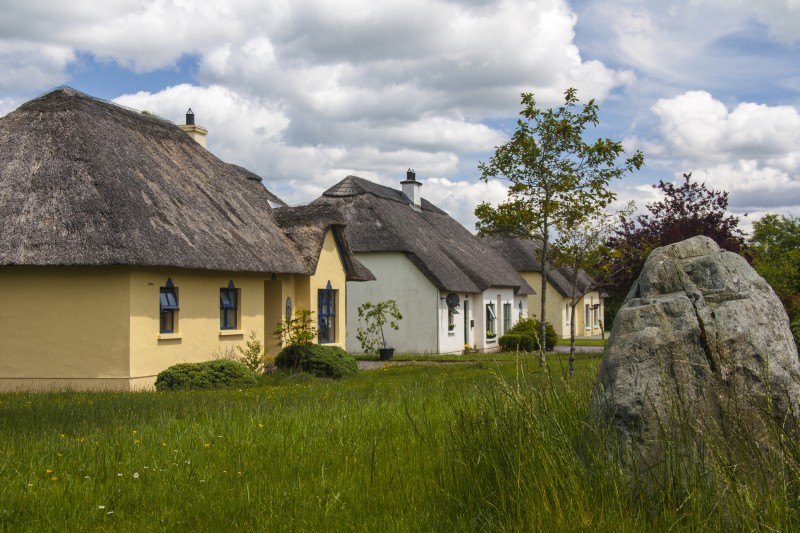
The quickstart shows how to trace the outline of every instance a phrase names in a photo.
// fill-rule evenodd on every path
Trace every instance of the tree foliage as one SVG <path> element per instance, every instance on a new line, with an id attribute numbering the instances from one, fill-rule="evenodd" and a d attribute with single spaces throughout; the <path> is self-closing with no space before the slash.
<path id="1" fill-rule="evenodd" d="M 753 224 L 753 233 L 745 253 L 751 261 L 754 268 L 772 287 L 781 300 L 791 319 L 800 318 L 800 218 L 783 216 L 775 214 L 767 214 Z"/>
<path id="2" fill-rule="evenodd" d="M 611 281 L 607 290 L 610 296 L 606 310 L 614 313 L 639 275 L 647 257 L 655 248 L 678 242 L 699 235 L 710 236 L 721 248 L 740 253 L 744 242 L 743 235 L 738 227 L 739 217 L 727 214 L 728 192 L 710 189 L 703 183 L 692 181 L 690 173 L 683 175 L 683 182 L 678 185 L 661 180 L 653 186 L 663 194 L 663 199 L 646 205 L 648 213 L 632 217 L 625 214 L 620 215 L 618 222 L 606 244 L 609 250 L 609 259 L 603 267 L 609 272 Z"/>
<path id="3" fill-rule="evenodd" d="M 394 329 L 399 331 L 399 321 L 403 318 L 395 300 L 386 300 L 375 304 L 368 302 L 361 304 L 358 308 L 359 325 L 356 338 L 360 343 L 364 353 L 377 353 L 380 348 L 387 348 L 385 339 L 384 326 Z"/>
<path id="4" fill-rule="evenodd" d="M 542 266 L 541 307 L 540 319 L 542 326 L 541 337 L 545 337 L 544 325 L 546 321 L 546 288 L 550 241 L 554 226 L 565 221 L 601 211 L 615 198 L 608 186 L 611 181 L 641 167 L 645 158 L 638 150 L 631 158 L 619 161 L 624 151 L 620 142 L 605 138 L 589 142 L 584 139 L 589 128 L 598 126 L 598 107 L 593 99 L 580 107 L 575 88 L 569 88 L 565 93 L 564 105 L 544 110 L 537 108 L 533 93 L 523 93 L 521 102 L 523 106 L 514 134 L 506 144 L 498 147 L 488 163 L 479 163 L 482 180 L 501 179 L 509 183 L 507 200 L 495 207 L 487 203 L 481 203 L 475 210 L 479 234 L 504 234 L 526 239 L 537 238 L 542 240 L 540 261 Z M 544 365 L 544 351 L 540 350 L 540 364 Z"/>

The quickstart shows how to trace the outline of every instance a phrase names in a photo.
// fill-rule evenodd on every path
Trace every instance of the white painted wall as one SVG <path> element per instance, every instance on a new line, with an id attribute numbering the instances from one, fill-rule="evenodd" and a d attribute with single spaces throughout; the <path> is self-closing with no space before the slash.
<path id="1" fill-rule="evenodd" d="M 480 308 L 475 310 L 475 327 L 474 331 L 476 348 L 481 351 L 495 351 L 499 349 L 498 339 L 504 332 L 504 304 L 511 304 L 511 327 L 518 321 L 519 314 L 519 310 L 514 308 L 515 300 L 518 306 L 519 299 L 515 299 L 513 289 L 509 288 L 503 288 L 491 287 L 485 290 L 479 298 Z M 493 338 L 487 337 L 487 317 L 486 306 L 491 303 L 494 304 L 495 313 L 497 318 L 493 332 L 497 335 Z"/>
<path id="2" fill-rule="evenodd" d="M 453 316 L 453 323 L 455 327 L 451 330 L 449 326 L 449 312 L 446 299 L 449 292 L 441 291 L 440 296 L 438 313 L 439 321 L 439 346 L 438 353 L 445 354 L 461 354 L 465 348 L 465 344 L 473 345 L 475 329 L 470 326 L 474 311 L 473 303 L 480 300 L 481 295 L 472 293 L 455 293 L 459 296 L 460 302 L 458 309 L 458 314 Z"/>
<path id="3" fill-rule="evenodd" d="M 356 337 L 359 324 L 357 308 L 363 303 L 368 302 L 377 303 L 381 301 L 392 299 L 396 301 L 403 318 L 399 323 L 400 331 L 386 330 L 387 347 L 395 348 L 396 353 L 439 353 L 438 338 L 441 334 L 439 315 L 440 304 L 445 306 L 444 331 L 447 336 L 447 326 L 446 305 L 440 298 L 439 291 L 402 253 L 388 252 L 356 253 L 358 260 L 368 268 L 376 277 L 376 281 L 347 283 L 346 308 L 347 329 L 346 348 L 348 352 L 359 354 L 363 351 Z"/>

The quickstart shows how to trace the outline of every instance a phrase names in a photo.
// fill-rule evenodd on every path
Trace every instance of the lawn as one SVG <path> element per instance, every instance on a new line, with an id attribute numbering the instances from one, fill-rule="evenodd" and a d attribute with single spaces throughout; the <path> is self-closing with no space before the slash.
<path id="1" fill-rule="evenodd" d="M 536 358 L 501 357 L 502 361 L 458 364 L 392 365 L 338 381 L 279 375 L 265 377 L 257 388 L 211 392 L 0 394 L 0 531 L 233 531 L 617 531 L 718 529 L 731 524 L 788 530 L 797 525 L 796 501 L 785 504 L 790 489 L 768 495 L 785 503 L 774 509 L 760 509 L 759 492 L 746 495 L 753 503 L 735 510 L 745 518 L 725 514 L 731 509 L 715 509 L 701 478 L 697 486 L 653 488 L 652 494 L 640 494 L 621 472 L 608 439 L 587 423 L 590 390 L 597 371 L 598 358 L 580 357 L 574 377 L 566 377 L 564 359 L 551 355 L 549 371 L 539 370 Z"/>

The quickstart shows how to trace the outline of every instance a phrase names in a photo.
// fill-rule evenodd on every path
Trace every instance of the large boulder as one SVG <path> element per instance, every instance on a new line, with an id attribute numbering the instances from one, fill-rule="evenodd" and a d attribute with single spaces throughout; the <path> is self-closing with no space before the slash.
<path id="1" fill-rule="evenodd" d="M 766 436 L 769 427 L 796 428 L 795 416 L 800 416 L 800 363 L 785 311 L 771 288 L 741 256 L 720 249 L 712 239 L 700 236 L 653 251 L 615 319 L 600 369 L 592 400 L 592 411 L 601 423 L 611 424 L 627 444 L 632 445 L 647 458 L 658 460 L 669 430 L 675 423 L 716 429 L 727 435 L 750 426 L 753 434 Z"/>

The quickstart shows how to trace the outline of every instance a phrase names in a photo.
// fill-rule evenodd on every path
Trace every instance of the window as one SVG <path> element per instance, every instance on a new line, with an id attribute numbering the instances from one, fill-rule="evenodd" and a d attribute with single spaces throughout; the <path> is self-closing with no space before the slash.
<path id="1" fill-rule="evenodd" d="M 503 303 L 503 323 L 504 327 L 503 332 L 506 333 L 511 329 L 512 309 L 512 303 Z"/>
<path id="2" fill-rule="evenodd" d="M 225 330 L 235 330 L 238 326 L 239 292 L 235 287 L 231 279 L 227 288 L 220 288 L 220 329 Z"/>
<path id="3" fill-rule="evenodd" d="M 487 329 L 486 336 L 492 338 L 496 336 L 496 330 L 495 332 L 497 318 L 495 312 L 495 307 L 493 303 L 486 304 L 486 321 Z"/>
<path id="4" fill-rule="evenodd" d="M 166 282 L 166 286 L 160 288 L 160 333 L 172 333 L 176 332 L 177 314 L 179 308 L 177 292 L 170 277 Z"/>
<path id="5" fill-rule="evenodd" d="M 565 323 L 568 327 L 570 324 L 571 318 L 571 314 L 570 305 L 568 302 L 566 305 L 565 303 L 566 318 Z"/>
<path id="6" fill-rule="evenodd" d="M 318 315 L 319 319 L 318 340 L 320 344 L 336 342 L 336 307 L 337 291 L 333 290 L 330 281 L 328 281 L 326 288 L 318 291 Z"/>
<path id="7" fill-rule="evenodd" d="M 584 327 L 587 329 L 591 328 L 590 323 L 590 306 L 589 304 L 585 304 L 585 320 Z"/>
<path id="8" fill-rule="evenodd" d="M 594 304 L 593 307 L 593 326 L 596 327 L 599 325 L 599 312 L 600 304 Z"/>

